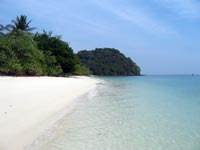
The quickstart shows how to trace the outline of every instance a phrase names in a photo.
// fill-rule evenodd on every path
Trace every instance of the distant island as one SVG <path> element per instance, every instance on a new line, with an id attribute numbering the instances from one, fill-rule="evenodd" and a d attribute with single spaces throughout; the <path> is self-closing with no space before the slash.
<path id="1" fill-rule="evenodd" d="M 4 25 L 0 24 L 0 75 L 23 76 L 57 76 L 80 75 L 114 75 L 112 76 L 123 75 L 123 76 L 132 75 L 130 76 L 140 75 L 140 68 L 131 59 L 124 56 L 119 50 L 110 48 L 98 48 L 92 51 L 81 51 L 75 54 L 73 49 L 68 45 L 70 44 L 62 40 L 61 41 L 61 36 L 52 36 L 52 32 L 48 32 L 44 30 L 42 33 L 31 33 L 36 28 L 30 27 L 31 20 L 28 20 L 26 15 L 20 15 L 22 16 L 17 16 L 15 20 L 12 20 L 12 24 Z"/>
<path id="2" fill-rule="evenodd" d="M 136 63 L 131 60 L 131 58 L 127 57 L 118 50 L 113 48 L 97 48 L 94 50 L 89 51 L 85 50 L 81 51 L 77 54 L 81 62 L 82 63 L 95 75 L 118 76 L 136 76 L 140 75 L 140 68 Z"/>

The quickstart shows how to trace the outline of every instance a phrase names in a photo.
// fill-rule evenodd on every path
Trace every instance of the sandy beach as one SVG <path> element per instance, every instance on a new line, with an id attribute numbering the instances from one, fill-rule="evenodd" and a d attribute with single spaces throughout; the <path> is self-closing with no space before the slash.
<path id="1" fill-rule="evenodd" d="M 60 78 L 52 77 L 0 77 L 0 150 L 23 150 L 26 146 L 30 144 L 48 128 L 64 115 L 63 113 L 73 100 L 77 98 L 83 94 L 88 92 L 95 87 L 97 82 L 95 79 L 88 77 L 74 77 L 66 78 L 58 77 Z"/>

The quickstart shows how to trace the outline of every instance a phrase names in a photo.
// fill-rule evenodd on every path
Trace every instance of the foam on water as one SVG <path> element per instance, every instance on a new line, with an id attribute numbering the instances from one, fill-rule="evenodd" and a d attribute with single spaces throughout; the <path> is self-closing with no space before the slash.
<path id="1" fill-rule="evenodd" d="M 37 150 L 134 150 L 200 150 L 200 76 L 145 76 L 143 77 L 103 77 L 99 79 L 104 80 L 104 84 L 99 84 L 97 88 L 91 93 L 81 98 L 77 103 L 73 110 L 58 122 L 51 135 L 51 136 L 40 145 L 34 148 Z"/>

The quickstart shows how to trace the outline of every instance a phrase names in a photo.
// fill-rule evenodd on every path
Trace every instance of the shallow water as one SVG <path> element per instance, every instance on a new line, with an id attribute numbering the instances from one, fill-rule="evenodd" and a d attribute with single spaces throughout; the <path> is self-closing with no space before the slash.
<path id="1" fill-rule="evenodd" d="M 57 123 L 49 137 L 43 141 L 43 143 L 33 149 L 39 150 L 134 150 L 200 150 L 200 76 L 144 76 L 142 77 L 102 77 L 100 78 L 103 82 L 94 90 L 80 99 L 76 104 L 73 110 Z"/>

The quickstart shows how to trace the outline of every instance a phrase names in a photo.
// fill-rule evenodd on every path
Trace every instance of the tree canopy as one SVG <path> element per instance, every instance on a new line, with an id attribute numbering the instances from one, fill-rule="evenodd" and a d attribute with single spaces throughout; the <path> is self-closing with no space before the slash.
<path id="1" fill-rule="evenodd" d="M 9 31 L 11 31 L 12 26 L 13 25 L 9 24 L 5 26 L 1 24 L 0 25 L 0 35 L 7 35 L 5 34 Z"/>
<path id="2" fill-rule="evenodd" d="M 49 32 L 38 33 L 34 34 L 29 31 L 35 29 L 29 26 L 32 21 L 27 21 L 27 17 L 23 15 L 19 16 L 21 17 L 16 16 L 16 20 L 13 20 L 14 25 L 8 25 L 6 26 L 0 25 L 0 74 L 9 75 L 41 75 L 58 76 L 72 74 L 81 75 L 85 75 L 90 73 L 88 69 L 83 65 L 80 62 L 78 58 L 74 53 L 72 49 L 67 42 L 61 40 L 60 36 L 54 36 Z"/>
<path id="3" fill-rule="evenodd" d="M 0 37 L 0 71 L 2 74 L 15 75 L 42 75 L 43 71 L 42 66 L 44 54 L 37 48 L 36 44 L 31 35 L 31 34 L 18 30 L 14 32 L 13 33 L 3 37 Z"/>
<path id="4" fill-rule="evenodd" d="M 33 20 L 29 20 L 28 22 L 27 17 L 28 16 L 22 15 L 19 17 L 18 15 L 15 20 L 12 20 L 13 25 L 11 26 L 12 30 L 18 30 L 27 31 L 31 31 L 37 28 L 31 27 L 29 26 L 32 21 Z"/>
<path id="5" fill-rule="evenodd" d="M 62 41 L 59 36 L 50 36 L 52 35 L 44 31 L 42 34 L 36 33 L 34 37 L 34 39 L 37 43 L 38 48 L 42 50 L 44 54 L 55 57 L 56 60 L 55 65 L 60 65 L 62 69 L 63 73 L 69 73 L 74 71 L 75 69 L 75 65 L 80 62 L 79 61 L 75 56 L 72 49 L 67 42 Z"/>
<path id="6" fill-rule="evenodd" d="M 120 51 L 116 49 L 106 48 L 98 48 L 94 50 L 90 51 L 81 51 L 75 54 L 73 50 L 67 42 L 61 40 L 61 36 L 52 36 L 52 32 L 46 32 L 44 29 L 43 33 L 30 33 L 34 28 L 30 27 L 31 19 L 29 22 L 26 15 L 20 15 L 22 16 L 17 16 L 15 20 L 12 20 L 13 25 L 7 24 L 9 25 L 4 26 L 0 23 L 0 74 L 7 75 L 29 75 L 33 76 L 38 75 L 59 76 L 72 75 L 70 74 L 81 75 L 88 75 L 92 74 L 97 75 L 140 75 L 140 68 L 131 59 L 124 56 Z"/>
<path id="7" fill-rule="evenodd" d="M 140 75 L 140 70 L 139 66 L 131 60 L 132 59 L 128 57 L 128 58 L 123 55 L 119 50 L 111 48 L 97 48 L 97 49 L 90 51 L 83 50 L 83 51 L 78 52 L 78 57 L 79 57 L 81 62 L 87 66 L 94 75 L 132 75 Z"/>

